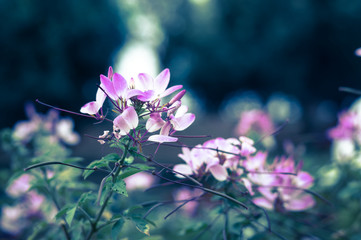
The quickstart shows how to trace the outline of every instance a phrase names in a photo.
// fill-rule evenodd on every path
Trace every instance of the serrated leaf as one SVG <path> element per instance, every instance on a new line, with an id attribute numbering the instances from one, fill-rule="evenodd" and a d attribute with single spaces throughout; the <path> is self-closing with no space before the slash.
<path id="1" fill-rule="evenodd" d="M 111 231 L 111 235 L 113 240 L 119 239 L 117 238 L 122 229 L 124 222 L 125 222 L 123 218 L 121 218 L 113 224 Z"/>
<path id="2" fill-rule="evenodd" d="M 117 179 L 112 188 L 112 190 L 119 194 L 123 195 L 127 197 L 128 197 L 127 191 L 126 188 L 126 184 L 123 179 L 118 176 Z"/>
<path id="3" fill-rule="evenodd" d="M 71 207 L 70 205 L 68 205 L 64 206 L 55 216 L 55 219 L 58 220 L 62 219 L 62 218 Z"/>

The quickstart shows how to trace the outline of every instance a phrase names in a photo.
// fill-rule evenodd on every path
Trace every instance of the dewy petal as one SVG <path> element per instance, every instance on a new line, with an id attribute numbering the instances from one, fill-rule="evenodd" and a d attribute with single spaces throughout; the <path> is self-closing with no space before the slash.
<path id="1" fill-rule="evenodd" d="M 173 170 L 183 174 L 186 175 L 192 175 L 193 173 L 193 172 L 189 165 L 185 164 L 178 164 L 173 167 Z M 185 178 L 182 175 L 178 174 L 175 175 L 180 178 Z"/>
<path id="2" fill-rule="evenodd" d="M 177 118 L 174 117 L 170 120 L 173 126 L 174 130 L 179 131 L 185 130 L 187 128 L 195 121 L 195 115 L 191 113 L 188 113 L 183 116 L 178 118 Z"/>
<path id="3" fill-rule="evenodd" d="M 91 102 L 90 102 L 84 105 L 80 110 L 80 112 L 86 114 L 93 115 L 99 112 L 97 111 L 99 110 L 97 102 L 93 101 Z"/>
<path id="4" fill-rule="evenodd" d="M 149 141 L 157 142 L 161 143 L 166 142 L 177 142 L 178 140 L 178 138 L 162 135 L 153 135 L 149 137 L 148 140 Z"/>
<path id="5" fill-rule="evenodd" d="M 169 95 L 170 94 L 182 88 L 184 86 L 180 85 L 176 85 L 176 86 L 171 87 L 166 90 L 162 93 L 159 94 L 159 97 L 162 98 Z"/>
<path id="6" fill-rule="evenodd" d="M 137 114 L 134 108 L 135 107 L 129 106 L 131 107 L 126 108 L 121 115 L 125 120 L 128 124 L 131 129 L 135 129 L 138 125 L 139 123 L 139 119 Z"/>
<path id="7" fill-rule="evenodd" d="M 154 79 L 149 75 L 145 73 L 142 73 L 138 75 L 138 81 L 135 82 L 137 89 L 144 91 L 149 90 L 153 90 L 154 88 Z"/>
<path id="8" fill-rule="evenodd" d="M 165 122 L 161 117 L 160 113 L 152 113 L 151 115 L 150 113 L 150 117 L 147 121 L 146 124 L 146 128 L 148 131 L 149 132 L 154 132 L 160 129 L 165 123 Z"/>
<path id="9" fill-rule="evenodd" d="M 119 97 L 124 97 L 126 91 L 128 87 L 126 79 L 121 75 L 118 73 L 114 73 L 113 78 L 113 85 L 115 92 L 118 98 Z"/>
<path id="10" fill-rule="evenodd" d="M 113 86 L 113 82 L 110 79 L 103 75 L 100 75 L 101 86 L 105 92 L 111 99 L 116 100 L 118 99 L 118 97 L 115 91 Z"/>
<path id="11" fill-rule="evenodd" d="M 209 168 L 209 170 L 215 178 L 219 181 L 225 181 L 227 179 L 228 175 L 227 171 L 226 170 L 223 166 L 218 164 L 219 165 L 215 165 Z"/>
<path id="12" fill-rule="evenodd" d="M 154 83 L 154 90 L 159 93 L 163 93 L 166 89 L 169 83 L 170 77 L 170 73 L 168 68 L 166 68 L 155 78 Z"/>

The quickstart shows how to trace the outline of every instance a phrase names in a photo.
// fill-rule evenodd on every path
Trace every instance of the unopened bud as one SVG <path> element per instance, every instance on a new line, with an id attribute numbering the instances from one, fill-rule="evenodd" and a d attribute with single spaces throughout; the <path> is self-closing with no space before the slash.
<path id="1" fill-rule="evenodd" d="M 181 98 L 185 95 L 186 91 L 187 90 L 183 90 L 181 91 L 174 96 L 169 102 L 168 105 L 169 103 L 169 107 L 170 106 L 176 102 L 177 101 L 181 100 Z"/>

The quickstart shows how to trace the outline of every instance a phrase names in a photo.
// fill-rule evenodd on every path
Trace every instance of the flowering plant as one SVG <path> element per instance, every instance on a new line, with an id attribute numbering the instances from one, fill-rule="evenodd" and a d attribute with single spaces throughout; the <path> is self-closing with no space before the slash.
<path id="1" fill-rule="evenodd" d="M 235 239 L 243 235 L 243 229 L 249 228 L 260 232 L 265 230 L 281 238 L 279 234 L 271 229 L 271 223 L 267 211 L 274 211 L 279 214 L 304 211 L 313 208 L 316 202 L 310 189 L 314 181 L 313 177 L 302 169 L 302 161 L 296 161 L 293 156 L 276 157 L 272 164 L 267 163 L 268 153 L 256 148 L 257 143 L 245 136 L 227 139 L 218 137 L 194 146 L 185 145 L 180 139 L 188 136 L 177 135 L 177 132 L 185 130 L 195 121 L 195 115 L 188 112 L 188 107 L 183 104 L 182 99 L 186 93 L 180 84 L 169 88 L 170 72 L 167 68 L 154 78 L 145 73 L 140 73 L 136 78 L 126 79 L 110 67 L 107 76 L 101 75 L 95 100 L 85 104 L 78 113 L 58 108 L 39 102 L 52 108 L 94 119 L 99 122 L 110 122 L 112 126 L 95 138 L 101 144 L 106 144 L 116 151 L 90 163 L 85 167 L 79 166 L 79 158 L 69 158 L 70 152 L 65 149 L 65 144 L 72 144 L 78 141 L 79 136 L 71 131 L 72 127 L 70 120 L 53 120 L 50 116 L 55 114 L 53 109 L 46 118 L 30 115 L 30 121 L 18 123 L 11 138 L 27 150 L 29 141 L 43 141 L 26 157 L 32 160 L 21 162 L 22 168 L 25 163 L 27 173 L 17 173 L 16 181 L 10 181 L 7 193 L 21 192 L 33 195 L 38 207 L 33 211 L 43 211 L 40 206 L 46 199 L 51 201 L 46 211 L 53 211 L 53 218 L 41 220 L 51 223 L 51 229 L 46 223 L 31 233 L 34 238 L 45 232 L 50 236 L 57 231 L 63 231 L 63 236 L 68 239 L 117 239 L 128 231 L 129 223 L 133 223 L 140 232 L 149 236 L 151 225 L 157 225 L 147 218 L 158 207 L 176 203 L 180 204 L 163 218 L 167 218 L 182 208 L 191 216 L 205 208 L 213 208 L 209 215 L 216 215 L 213 222 L 205 225 L 193 225 L 185 230 L 197 239 L 212 227 L 216 228 L 218 218 L 223 215 L 224 223 L 219 234 L 225 239 Z M 175 200 L 168 201 L 160 200 L 139 204 L 135 207 L 124 204 L 126 197 L 131 198 L 130 192 L 143 187 L 150 189 L 169 186 L 170 185 L 181 186 L 172 196 Z M 186 163 L 169 165 L 158 162 L 155 158 L 160 146 L 178 147 L 183 151 L 178 156 Z M 95 184 L 84 181 L 78 181 L 78 168 L 83 170 L 83 178 L 104 176 Z M 153 145 L 157 147 L 152 154 L 145 154 L 144 147 Z M 105 110 L 105 99 L 111 104 L 112 110 Z M 268 126 L 267 130 L 274 130 L 273 124 L 264 118 Z M 154 177 L 162 182 L 156 185 Z M 53 148 L 47 150 L 52 143 Z"/>

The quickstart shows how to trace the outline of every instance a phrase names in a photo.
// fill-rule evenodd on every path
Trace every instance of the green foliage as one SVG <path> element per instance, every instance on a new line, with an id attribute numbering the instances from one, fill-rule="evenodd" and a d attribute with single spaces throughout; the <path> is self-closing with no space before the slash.
<path id="1" fill-rule="evenodd" d="M 116 180 L 112 187 L 112 190 L 119 194 L 123 195 L 127 197 L 128 197 L 128 194 L 126 189 L 126 185 L 122 177 L 121 179 L 121 176 L 118 176 L 116 179 Z"/>
<path id="2" fill-rule="evenodd" d="M 124 179 L 130 176 L 135 174 L 146 170 L 151 170 L 155 168 L 144 164 L 133 164 L 129 167 L 125 167 L 127 168 L 123 169 L 119 176 L 120 178 Z"/>
<path id="3" fill-rule="evenodd" d="M 113 240 L 119 239 L 118 238 L 118 237 L 120 234 L 123 227 L 124 223 L 125 222 L 123 218 L 119 218 L 113 225 L 111 231 L 111 235 Z"/>

